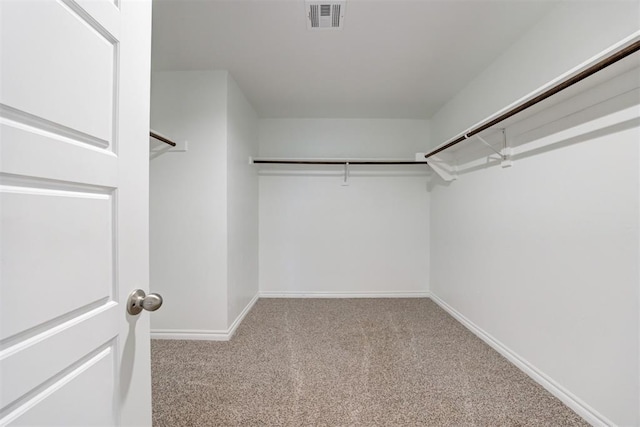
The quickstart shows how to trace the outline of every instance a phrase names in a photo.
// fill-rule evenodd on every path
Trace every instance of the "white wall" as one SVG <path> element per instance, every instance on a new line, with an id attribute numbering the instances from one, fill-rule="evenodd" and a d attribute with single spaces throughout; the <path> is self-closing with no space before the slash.
<path id="1" fill-rule="evenodd" d="M 575 115 L 556 122 L 553 127 L 566 133 L 557 145 L 517 159 L 513 168 L 487 167 L 461 176 L 459 180 L 447 185 L 435 185 L 431 194 L 431 290 L 435 298 L 495 340 L 498 346 L 521 361 L 534 373 L 591 422 L 603 421 L 625 426 L 640 425 L 639 342 L 639 152 L 640 94 L 629 91 L 621 102 L 604 103 L 581 112 L 590 131 L 570 128 L 578 121 Z M 638 3 L 574 3 L 562 4 L 433 117 L 433 143 L 441 142 L 638 29 Z M 631 111 L 635 119 L 622 118 Z"/>
<path id="2" fill-rule="evenodd" d="M 425 166 L 395 167 L 353 167 L 349 186 L 342 186 L 342 166 L 314 167 L 261 167 L 260 186 L 260 293 L 270 295 L 335 294 L 345 293 L 366 295 L 426 293 L 428 285 L 428 199 L 426 170 Z M 260 153 L 261 157 L 358 158 L 400 158 L 413 159 L 415 153 L 424 150 L 427 145 L 428 122 L 418 120 L 275 119 L 260 120 Z"/>
<path id="3" fill-rule="evenodd" d="M 431 144 L 436 146 L 450 139 L 480 121 L 590 58 L 627 36 L 640 29 L 640 2 L 611 0 L 607 1 L 573 1 L 563 2 L 549 13 L 543 20 L 524 35 L 435 114 L 431 119 Z"/>
<path id="4" fill-rule="evenodd" d="M 150 162 L 150 260 L 151 290 L 162 294 L 165 301 L 163 307 L 152 315 L 152 329 L 156 331 L 171 330 L 223 330 L 227 328 L 227 135 L 227 71 L 195 71 L 191 72 L 154 72 L 152 76 L 151 128 L 179 141 L 188 141 L 188 152 L 165 153 Z"/>
<path id="5" fill-rule="evenodd" d="M 228 325 L 232 324 L 258 292 L 258 177 L 256 168 L 248 162 L 249 157 L 255 157 L 258 152 L 258 119 L 256 113 L 230 74 L 228 78 L 227 107 L 227 184 L 228 264 Z"/>
<path id="6" fill-rule="evenodd" d="M 518 160 L 511 169 L 490 168 L 465 175 L 447 187 L 436 185 L 431 194 L 431 291 L 450 306 L 597 412 L 619 425 L 639 425 L 638 360 L 638 244 L 638 166 L 640 130 L 636 127 L 583 141 L 576 145 Z"/>

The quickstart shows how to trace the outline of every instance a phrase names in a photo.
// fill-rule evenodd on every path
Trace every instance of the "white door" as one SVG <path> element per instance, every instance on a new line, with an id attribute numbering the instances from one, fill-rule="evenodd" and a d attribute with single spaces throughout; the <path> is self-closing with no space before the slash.
<path id="1" fill-rule="evenodd" d="M 151 0 L 0 0 L 0 257 L 0 425 L 81 425 L 151 425 L 149 338 L 149 312 L 134 316 L 127 315 L 124 302 L 133 288 L 148 288 L 148 156 Z"/>

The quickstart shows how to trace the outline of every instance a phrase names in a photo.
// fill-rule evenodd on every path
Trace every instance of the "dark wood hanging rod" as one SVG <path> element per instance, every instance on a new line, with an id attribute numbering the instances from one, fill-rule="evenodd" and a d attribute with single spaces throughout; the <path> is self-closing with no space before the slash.
<path id="1" fill-rule="evenodd" d="M 398 165 L 421 164 L 428 164 L 428 161 L 386 161 L 364 160 L 264 160 L 254 159 L 252 163 L 259 164 L 307 164 L 330 165 L 347 165 L 345 164 L 354 165 Z"/>
<path id="2" fill-rule="evenodd" d="M 483 131 L 488 129 L 509 118 L 529 108 L 596 73 L 613 64 L 640 50 L 640 41 L 637 41 L 618 51 L 596 63 L 575 75 L 557 84 L 531 99 L 509 110 L 495 118 L 473 129 L 465 134 L 458 137 L 452 141 L 426 154 L 425 158 L 431 157 L 449 148 L 462 142 Z"/>
<path id="3" fill-rule="evenodd" d="M 150 131 L 150 137 L 151 137 L 165 143 L 170 145 L 174 147 L 176 146 L 176 143 L 152 131 Z"/>

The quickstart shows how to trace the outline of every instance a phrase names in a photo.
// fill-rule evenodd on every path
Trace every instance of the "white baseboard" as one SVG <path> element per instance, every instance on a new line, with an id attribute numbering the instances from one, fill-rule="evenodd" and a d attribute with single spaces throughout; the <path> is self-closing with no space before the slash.
<path id="1" fill-rule="evenodd" d="M 389 291 L 371 292 L 286 292 L 260 291 L 260 298 L 428 298 L 431 294 L 427 291 L 420 292 L 408 291 L 393 292 Z"/>
<path id="2" fill-rule="evenodd" d="M 444 301 L 432 293 L 430 298 L 437 304 L 477 336 L 521 370 L 583 418 L 593 426 L 613 426 L 616 425 L 601 414 L 527 361 L 491 335 L 479 327 Z"/>
<path id="3" fill-rule="evenodd" d="M 151 339 L 192 340 L 225 341 L 230 340 L 235 333 L 237 328 L 259 298 L 429 298 L 430 292 L 410 292 L 405 292 L 260 292 L 255 295 L 227 330 L 194 330 L 172 329 L 151 329 Z"/>
<path id="4" fill-rule="evenodd" d="M 260 293 L 258 291 L 251 300 L 245 307 L 228 329 L 228 339 L 231 339 L 235 334 L 236 330 L 245 317 L 260 297 Z"/>
<path id="5" fill-rule="evenodd" d="M 611 426 L 615 424 L 527 361 L 467 318 L 444 301 L 429 291 L 423 292 L 260 292 L 255 295 L 227 330 L 151 330 L 151 339 L 195 340 L 226 341 L 231 339 L 242 321 L 259 298 L 430 298 L 472 332 L 490 346 L 583 418 L 593 426 Z"/>
<path id="6" fill-rule="evenodd" d="M 237 317 L 227 330 L 192 330 L 170 329 L 151 329 L 151 339 L 191 340 L 223 341 L 227 341 L 232 338 L 241 322 L 259 298 L 260 294 L 256 292 L 256 294 Z"/>
<path id="7" fill-rule="evenodd" d="M 180 340 L 196 340 L 219 341 L 229 341 L 229 335 L 227 331 L 223 330 L 193 330 L 171 329 L 151 329 L 151 339 Z"/>

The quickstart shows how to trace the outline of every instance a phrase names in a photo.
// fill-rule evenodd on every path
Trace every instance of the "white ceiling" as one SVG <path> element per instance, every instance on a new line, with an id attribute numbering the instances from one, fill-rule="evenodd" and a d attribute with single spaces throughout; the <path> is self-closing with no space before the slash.
<path id="1" fill-rule="evenodd" d="M 486 67 L 555 5 L 558 1 L 432 0 L 347 0 L 343 30 L 307 30 L 304 0 L 155 0 L 153 8 L 153 70 L 181 70 L 228 69 L 261 117 L 428 118 Z"/>

